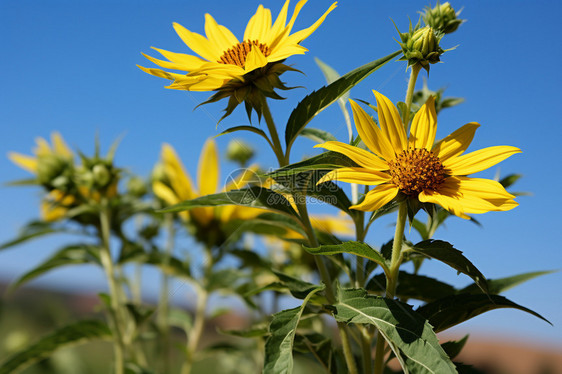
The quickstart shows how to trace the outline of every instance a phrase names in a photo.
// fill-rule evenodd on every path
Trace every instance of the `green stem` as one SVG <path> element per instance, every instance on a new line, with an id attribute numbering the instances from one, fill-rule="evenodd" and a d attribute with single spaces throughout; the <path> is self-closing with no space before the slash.
<path id="1" fill-rule="evenodd" d="M 410 114 L 411 106 L 413 98 L 413 95 L 418 74 L 422 68 L 421 64 L 417 63 L 411 67 L 411 74 L 409 80 L 407 91 L 405 99 L 406 108 L 406 112 L 404 114 L 404 126 L 407 133 L 408 130 L 409 118 Z"/>
<path id="2" fill-rule="evenodd" d="M 205 315 L 208 303 L 209 293 L 207 290 L 207 283 L 214 264 L 210 246 L 205 246 L 205 262 L 202 282 L 196 286 L 198 291 L 196 307 L 192 329 L 189 331 L 186 348 L 186 360 L 182 367 L 181 374 L 190 374 L 195 360 L 195 356 L 205 325 Z"/>
<path id="3" fill-rule="evenodd" d="M 110 242 L 110 213 L 108 207 L 107 201 L 103 199 L 100 214 L 100 220 L 101 230 L 100 234 L 103 248 L 100 252 L 100 260 L 104 269 L 108 283 L 110 298 L 110 314 L 112 318 L 112 324 L 114 329 L 115 337 L 113 341 L 115 374 L 124 374 L 124 353 L 125 349 L 122 321 L 120 317 L 120 308 L 119 301 L 120 297 L 116 279 L 114 265 L 111 257 Z"/>
<path id="4" fill-rule="evenodd" d="M 305 195 L 301 195 L 299 192 L 294 195 L 297 208 L 309 240 L 309 245 L 313 247 L 318 247 L 319 243 L 312 227 L 308 213 L 305 199 Z M 352 350 L 348 335 L 346 323 L 338 322 L 337 325 L 341 337 L 344 355 L 349 374 L 358 374 L 358 372 Z M 333 305 L 336 301 L 336 298 L 331 279 L 323 256 L 314 256 L 322 281 L 325 285 L 326 297 L 329 303 Z"/>
<path id="5" fill-rule="evenodd" d="M 170 359 L 169 355 L 170 351 L 170 331 L 168 318 L 169 312 L 169 285 L 170 277 L 167 273 L 162 273 L 161 280 L 160 298 L 158 302 L 158 308 L 157 323 L 161 331 L 163 342 L 163 372 L 169 372 L 170 363 Z M 168 266 L 169 261 L 175 245 L 174 241 L 175 237 L 174 218 L 172 214 L 166 214 L 164 217 L 164 223 L 168 233 L 164 250 L 163 266 Z"/>
<path id="6" fill-rule="evenodd" d="M 288 162 L 287 162 L 283 152 L 279 137 L 269 106 L 265 97 L 261 100 L 263 101 L 262 106 L 263 111 L 263 115 L 269 131 L 271 139 L 273 143 L 273 150 L 277 158 L 280 167 L 286 166 Z"/>
<path id="7" fill-rule="evenodd" d="M 407 204 L 405 200 L 400 204 L 399 208 L 392 250 L 390 269 L 387 279 L 386 293 L 386 297 L 390 298 L 394 298 L 396 290 L 397 280 L 399 268 L 402 261 L 402 249 L 405 225 L 407 216 Z M 385 341 L 379 330 L 377 338 L 375 356 L 375 374 L 382 374 L 384 369 L 384 359 Z"/>

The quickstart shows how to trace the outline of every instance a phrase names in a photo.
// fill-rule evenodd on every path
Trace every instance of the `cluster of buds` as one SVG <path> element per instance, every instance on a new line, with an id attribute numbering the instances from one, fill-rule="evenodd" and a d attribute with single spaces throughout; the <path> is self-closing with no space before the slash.
<path id="1" fill-rule="evenodd" d="M 54 153 L 48 154 L 37 156 L 37 164 L 36 175 L 38 183 L 44 186 L 48 191 L 55 190 L 66 192 L 71 191 L 72 181 L 72 177 L 74 166 L 72 157 L 66 157 L 66 156 Z"/>
<path id="2" fill-rule="evenodd" d="M 452 8 L 449 2 L 442 4 L 438 3 L 434 8 L 426 7 L 424 13 L 422 13 L 422 18 L 425 24 L 440 32 L 446 34 L 454 32 L 464 21 L 464 20 L 458 18 L 461 11 L 457 12 Z"/>
<path id="3" fill-rule="evenodd" d="M 82 156 L 82 165 L 76 169 L 75 175 L 79 189 L 85 198 L 92 198 L 97 201 L 102 196 L 110 198 L 116 195 L 117 191 L 117 185 L 119 178 L 120 170 L 115 168 L 111 159 L 102 159 L 97 156 L 90 158 Z"/>
<path id="4" fill-rule="evenodd" d="M 413 28 L 410 22 L 409 32 L 402 33 L 398 30 L 401 40 L 399 43 L 402 48 L 403 56 L 400 60 L 407 60 L 409 66 L 418 64 L 429 72 L 430 64 L 434 64 L 440 61 L 440 56 L 446 51 L 441 48 L 439 44 L 444 35 L 455 31 L 464 20 L 457 18 L 461 11 L 455 12 L 448 2 L 443 4 L 438 3 L 434 8 L 426 7 L 425 11 L 422 16 L 425 26 L 420 28 L 420 22 Z"/>

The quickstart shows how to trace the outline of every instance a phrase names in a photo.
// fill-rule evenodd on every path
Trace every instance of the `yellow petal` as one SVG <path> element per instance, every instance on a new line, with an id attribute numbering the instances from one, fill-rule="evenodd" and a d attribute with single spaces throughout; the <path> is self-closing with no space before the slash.
<path id="1" fill-rule="evenodd" d="M 161 152 L 161 156 L 166 176 L 169 178 L 171 187 L 172 189 L 180 200 L 180 201 L 193 199 L 197 194 L 193 187 L 193 184 L 189 175 L 186 171 L 181 161 L 172 146 L 168 144 L 163 144 Z"/>
<path id="2" fill-rule="evenodd" d="M 382 207 L 391 201 L 395 198 L 399 191 L 398 187 L 392 184 L 386 183 L 388 184 L 383 184 L 376 187 L 374 189 L 367 193 L 363 202 L 359 204 L 351 206 L 350 209 L 354 209 L 364 211 L 374 211 Z"/>
<path id="3" fill-rule="evenodd" d="M 422 191 L 418 196 L 419 201 L 423 202 L 432 203 L 439 205 L 451 213 L 464 219 L 470 219 L 470 217 L 465 214 L 463 209 L 460 203 L 460 197 L 457 193 L 447 194 L 442 191 L 438 192 L 434 191 Z"/>
<path id="4" fill-rule="evenodd" d="M 353 222 L 347 215 L 342 216 L 322 215 L 311 215 L 310 220 L 313 227 L 314 228 L 320 231 L 335 235 L 348 236 L 353 236 L 355 233 Z"/>
<path id="5" fill-rule="evenodd" d="M 216 48 L 221 50 L 224 52 L 231 48 L 239 43 L 236 37 L 227 28 L 223 26 L 218 24 L 213 17 L 209 14 L 205 14 L 205 32 L 208 39 L 211 43 L 215 44 Z"/>
<path id="6" fill-rule="evenodd" d="M 244 70 L 248 73 L 256 69 L 267 65 L 268 61 L 267 59 L 260 49 L 256 47 L 253 47 L 248 54 L 246 58 L 245 67 L 244 65 Z"/>
<path id="7" fill-rule="evenodd" d="M 180 63 L 171 62 L 157 59 L 149 55 L 145 54 L 141 52 L 143 56 L 155 64 L 163 68 L 176 70 L 180 70 L 188 72 L 192 70 L 193 70 L 193 66 L 184 65 Z M 143 68 L 140 68 L 145 71 L 147 71 Z M 165 77 L 169 80 L 171 78 Z M 149 72 L 149 74 L 155 75 L 153 74 Z"/>
<path id="8" fill-rule="evenodd" d="M 335 180 L 350 183 L 354 183 L 366 185 L 378 185 L 387 182 L 391 179 L 390 175 L 386 173 L 369 169 L 356 167 L 348 167 L 346 168 L 341 168 L 333 170 L 320 179 L 319 184 L 328 181 Z"/>
<path id="9" fill-rule="evenodd" d="M 407 143 L 406 134 L 397 109 L 389 99 L 383 95 L 373 90 L 376 99 L 377 105 L 379 122 L 382 134 L 392 145 L 395 153 L 398 154 L 407 148 Z"/>
<path id="10" fill-rule="evenodd" d="M 297 44 L 309 37 L 324 21 L 328 14 L 332 11 L 337 7 L 337 2 L 334 2 L 322 16 L 311 26 L 305 29 L 299 31 L 291 35 L 287 38 L 292 42 L 297 43 Z"/>
<path id="11" fill-rule="evenodd" d="M 163 183 L 159 181 L 154 181 L 152 185 L 152 190 L 153 188 L 154 195 L 165 202 L 170 205 L 175 205 L 181 201 L 170 187 L 167 186 Z"/>
<path id="12" fill-rule="evenodd" d="M 235 190 L 240 189 L 244 187 L 252 181 L 257 182 L 257 171 L 259 170 L 259 166 L 253 165 L 241 172 L 236 178 L 231 179 L 229 183 L 225 186 L 225 191 Z"/>
<path id="13" fill-rule="evenodd" d="M 480 125 L 474 121 L 461 127 L 440 141 L 434 146 L 432 151 L 437 155 L 442 162 L 446 161 L 447 159 L 459 156 L 466 150 L 472 141 L 476 130 Z"/>
<path id="14" fill-rule="evenodd" d="M 271 53 L 267 58 L 269 62 L 274 62 L 285 59 L 291 56 L 296 55 L 300 55 L 304 54 L 309 50 L 299 44 L 282 43 L 278 48 L 274 49 Z"/>
<path id="15" fill-rule="evenodd" d="M 204 76 L 199 77 L 187 77 L 190 78 L 196 78 L 194 79 L 176 79 L 173 83 L 165 88 L 173 89 L 193 91 L 212 91 L 217 89 L 223 86 L 229 79 L 223 79 Z"/>
<path id="16" fill-rule="evenodd" d="M 38 173 L 37 172 L 37 158 L 35 157 L 25 155 L 13 152 L 11 152 L 7 155 L 9 159 L 18 166 L 34 174 Z"/>
<path id="17" fill-rule="evenodd" d="M 264 41 L 270 48 L 274 48 L 273 42 L 277 39 L 278 36 L 282 34 L 286 24 L 288 9 L 289 4 L 290 0 L 286 0 L 280 12 L 273 25 L 269 31 L 267 38 L 264 39 Z"/>
<path id="18" fill-rule="evenodd" d="M 345 155 L 361 166 L 367 168 L 380 171 L 390 169 L 387 163 L 379 158 L 375 155 L 358 147 L 352 146 L 345 143 L 334 141 L 329 141 L 315 146 L 315 148 L 320 147 L 330 151 L 334 151 Z"/>
<path id="19" fill-rule="evenodd" d="M 184 27 L 179 24 L 174 22 L 173 26 L 175 30 L 178 35 L 187 46 L 193 51 L 205 59 L 209 61 L 218 61 L 220 57 L 224 51 L 218 49 L 204 37 L 202 35 L 192 32 L 188 30 Z"/>
<path id="20" fill-rule="evenodd" d="M 414 117 L 411 127 L 409 141 L 409 147 L 414 148 L 431 150 L 435 139 L 437 124 L 437 117 L 435 109 L 435 103 L 434 98 L 432 95 L 423 106 L 418 111 Z"/>
<path id="21" fill-rule="evenodd" d="M 247 25 L 244 35 L 244 41 L 250 41 L 257 40 L 261 42 L 265 41 L 271 27 L 271 14 L 270 10 L 265 8 L 260 4 L 255 14 L 251 18 Z"/>
<path id="22" fill-rule="evenodd" d="M 171 62 L 181 65 L 185 67 L 186 71 L 190 71 L 194 70 L 198 68 L 203 64 L 207 62 L 207 61 L 195 56 L 187 54 L 173 52 L 153 47 L 151 48 L 155 50 L 160 53 L 160 54 Z"/>
<path id="23" fill-rule="evenodd" d="M 173 80 L 179 80 L 186 79 L 186 76 L 182 74 L 172 73 L 167 72 L 159 69 L 151 68 L 146 68 L 142 66 L 138 65 L 137 65 L 141 70 L 145 72 L 154 76 L 166 79 Z M 200 81 L 206 77 L 198 77 L 196 78 L 194 77 L 190 80 L 196 81 Z M 148 55 L 144 56 L 148 58 Z"/>
<path id="24" fill-rule="evenodd" d="M 382 157 L 387 161 L 392 161 L 395 157 L 395 153 L 391 143 L 389 141 L 382 133 L 371 117 L 354 101 L 350 99 L 349 101 L 351 105 L 356 128 L 362 140 L 369 149 L 375 154 Z"/>
<path id="25" fill-rule="evenodd" d="M 521 153 L 521 150 L 515 147 L 509 146 L 496 146 L 486 148 L 457 157 L 446 160 L 443 164 L 448 174 L 457 176 L 458 175 L 469 175 L 486 169 L 504 160 L 514 154 Z"/>
<path id="26" fill-rule="evenodd" d="M 201 208 L 196 208 L 189 210 L 190 217 L 194 220 L 198 222 L 200 226 L 206 226 L 213 220 L 215 216 L 215 212 L 216 208 L 214 207 L 199 207 Z"/>
<path id="27" fill-rule="evenodd" d="M 33 151 L 35 155 L 39 157 L 42 156 L 46 156 L 52 154 L 52 152 L 51 148 L 48 143 L 44 138 L 38 137 L 34 140 L 36 141 L 36 146 Z"/>
<path id="28" fill-rule="evenodd" d="M 218 181 L 220 173 L 219 170 L 219 157 L 215 141 L 211 139 L 206 141 L 203 147 L 199 161 L 198 170 L 198 181 L 199 191 L 202 196 L 216 193 L 218 188 Z"/>
<path id="29" fill-rule="evenodd" d="M 55 132 L 51 134 L 51 139 L 53 147 L 54 153 L 65 158 L 69 159 L 73 157 L 73 154 L 69 147 L 67 146 L 59 132 Z"/>

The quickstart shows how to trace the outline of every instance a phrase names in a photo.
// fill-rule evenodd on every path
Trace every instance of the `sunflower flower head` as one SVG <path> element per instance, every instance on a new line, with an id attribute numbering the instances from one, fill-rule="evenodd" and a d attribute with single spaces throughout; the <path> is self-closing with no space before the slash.
<path id="1" fill-rule="evenodd" d="M 161 152 L 161 158 L 154 169 L 152 181 L 152 188 L 155 195 L 167 205 L 174 205 L 186 200 L 190 200 L 202 196 L 218 193 L 220 172 L 219 155 L 215 141 L 210 139 L 204 145 L 199 159 L 197 185 L 193 183 L 192 179 L 172 146 L 168 144 L 163 144 Z M 201 242 L 213 245 L 221 245 L 231 232 L 229 224 L 237 221 L 251 219 L 262 213 L 261 209 L 235 205 L 227 205 L 215 207 L 200 207 L 178 213 L 181 218 L 192 225 L 197 239 Z M 227 191 L 245 186 L 254 175 L 257 170 L 257 166 L 253 165 L 231 180 L 221 191 Z"/>
<path id="2" fill-rule="evenodd" d="M 429 26 L 419 28 L 418 24 L 414 29 L 410 23 L 409 31 L 406 33 L 401 33 L 399 32 L 401 40 L 399 43 L 402 48 L 403 57 L 399 59 L 408 61 L 408 66 L 419 64 L 429 72 L 430 64 L 434 64 L 440 61 L 440 57 L 445 51 L 440 47 L 439 43 L 443 35 L 441 32 L 436 32 L 436 30 Z"/>
<path id="3" fill-rule="evenodd" d="M 434 9 L 427 5 L 422 15 L 423 22 L 432 28 L 445 34 L 451 33 L 457 30 L 460 25 L 465 21 L 459 18 L 461 11 L 457 12 L 453 9 L 449 2 L 441 4 L 438 1 Z"/>
<path id="4" fill-rule="evenodd" d="M 190 31 L 174 22 L 174 29 L 182 40 L 196 55 L 177 53 L 155 48 L 166 60 L 159 59 L 143 54 L 149 60 L 162 68 L 180 72 L 172 72 L 156 68 L 138 67 L 151 75 L 174 81 L 166 88 L 193 91 L 217 91 L 206 103 L 219 101 L 224 98 L 229 98 L 224 117 L 228 116 L 240 103 L 244 102 L 249 116 L 254 109 L 261 118 L 264 97 L 281 99 L 274 89 L 289 89 L 280 80 L 280 75 L 289 70 L 296 70 L 281 63 L 288 57 L 298 54 L 303 54 L 308 50 L 299 44 L 307 38 L 321 25 L 328 14 L 337 6 L 335 2 L 312 26 L 292 33 L 295 21 L 306 0 L 302 0 L 298 2 L 291 18 L 287 23 L 289 0 L 283 6 L 276 20 L 272 22 L 271 11 L 260 5 L 248 23 L 241 42 L 228 28 L 218 24 L 210 14 L 205 15 L 205 36 Z"/>
<path id="5" fill-rule="evenodd" d="M 468 123 L 438 142 L 434 144 L 437 125 L 434 101 L 432 97 L 419 109 L 412 122 L 409 137 L 404 129 L 398 110 L 390 100 L 378 92 L 374 92 L 376 97 L 380 127 L 374 121 L 358 104 L 350 100 L 356 127 L 361 138 L 370 151 L 333 140 L 317 146 L 346 155 L 359 166 L 336 169 L 323 176 L 319 183 L 331 180 L 377 186 L 366 194 L 361 202 L 350 208 L 365 211 L 375 211 L 395 199 L 406 199 L 413 204 L 422 203 L 431 203 L 439 205 L 451 213 L 466 219 L 471 218 L 466 214 L 475 214 L 493 211 L 507 211 L 518 205 L 514 200 L 514 195 L 508 193 L 500 183 L 487 179 L 469 177 L 469 175 L 486 169 L 521 151 L 517 148 L 509 146 L 495 146 L 464 154 L 470 144 L 479 125 L 474 122 Z"/>

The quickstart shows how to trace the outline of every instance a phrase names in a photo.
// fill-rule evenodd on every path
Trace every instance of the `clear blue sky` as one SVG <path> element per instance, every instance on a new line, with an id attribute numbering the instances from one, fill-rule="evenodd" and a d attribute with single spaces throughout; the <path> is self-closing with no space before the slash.
<path id="1" fill-rule="evenodd" d="M 193 174 L 203 140 L 217 134 L 216 121 L 224 104 L 192 109 L 210 95 L 164 90 L 165 81 L 142 73 L 135 64 L 151 65 L 139 52 L 151 53 L 150 46 L 181 52 L 187 49 L 173 31 L 171 22 L 178 22 L 194 32 L 203 33 L 204 15 L 207 11 L 241 38 L 246 23 L 260 2 L 141 1 L 58 1 L 42 2 L 25 0 L 0 2 L 0 28 L 3 56 L 0 62 L 1 183 L 29 176 L 3 157 L 8 151 L 29 152 L 36 136 L 48 137 L 53 130 L 60 131 L 70 145 L 91 153 L 96 132 L 105 148 L 120 135 L 125 135 L 117 155 L 118 164 L 146 177 L 157 159 L 162 141 L 173 144 Z M 442 113 L 439 120 L 438 138 L 470 121 L 481 123 L 471 150 L 501 144 L 518 146 L 524 151 L 501 164 L 502 175 L 515 172 L 525 175 L 515 189 L 533 192 L 533 196 L 519 198 L 520 206 L 510 212 L 479 215 L 485 229 L 454 218 L 435 237 L 453 242 L 490 278 L 561 267 L 559 191 L 562 182 L 559 153 L 561 92 L 559 21 L 562 5 L 554 1 L 525 1 L 452 2 L 457 9 L 465 6 L 461 17 L 469 20 L 456 33 L 445 38 L 442 47 L 459 47 L 442 55 L 442 64 L 432 66 L 429 83 L 430 88 L 448 87 L 447 95 L 466 97 L 465 104 Z M 409 15 L 416 22 L 421 1 L 342 1 L 315 33 L 303 43 L 311 52 L 287 60 L 307 76 L 289 72 L 282 78 L 291 86 L 306 86 L 287 93 L 288 99 L 271 107 L 281 127 L 297 101 L 325 83 L 312 57 L 318 57 L 342 73 L 398 49 L 392 18 L 403 31 L 407 28 Z M 547 339 L 562 346 L 561 272 L 528 282 L 506 293 L 509 298 L 539 312 L 555 324 L 554 328 L 522 312 L 510 310 L 493 311 L 457 328 L 458 332 L 471 328 L 488 334 L 503 333 L 522 339 Z M 2 187 L 0 243 L 11 238 L 19 227 L 38 214 L 39 189 Z M 391 62 L 352 90 L 351 97 L 374 101 L 370 89 L 377 89 L 395 101 L 403 100 L 407 78 L 404 63 Z M 51 239 L 34 242 L 0 253 L 0 279 L 10 280 L 41 261 L 56 249 L 57 241 Z M 101 273 L 89 268 L 76 268 L 53 273 L 36 281 L 35 285 L 78 290 L 96 290 L 105 287 Z M 342 140 L 347 137 L 342 115 L 334 105 L 310 124 L 330 131 Z M 310 0 L 297 19 L 297 29 L 309 26 L 332 3 L 328 0 Z M 462 285 L 469 280 L 438 263 L 428 263 L 423 272 Z M 257 136 L 249 135 L 243 138 L 257 144 L 259 159 L 264 168 L 276 164 L 272 155 Z M 376 246 L 392 237 L 387 221 L 377 225 L 369 240 Z M 319 152 L 308 139 L 299 140 L 293 152 L 293 160 Z M 248 123 L 241 109 L 220 124 L 219 129 Z M 276 15 L 283 2 L 268 0 L 265 4 Z M 223 176 L 235 165 L 223 163 Z M 217 139 L 223 150 L 229 137 Z M 496 169 L 481 174 L 491 178 Z M 147 285 L 147 294 L 156 292 Z"/>

